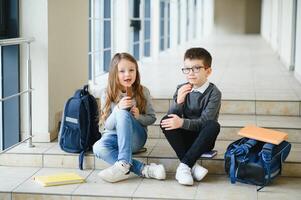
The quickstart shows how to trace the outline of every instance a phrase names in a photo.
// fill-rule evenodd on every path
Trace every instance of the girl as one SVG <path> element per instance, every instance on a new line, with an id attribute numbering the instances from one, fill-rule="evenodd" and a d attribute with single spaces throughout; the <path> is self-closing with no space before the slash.
<path id="1" fill-rule="evenodd" d="M 101 121 L 104 125 L 105 129 L 104 133 L 101 139 L 94 144 L 93 151 L 97 158 L 102 159 L 113 166 L 101 171 L 98 175 L 104 180 L 110 182 L 117 182 L 128 178 L 131 171 L 140 176 L 148 178 L 165 179 L 166 175 L 163 165 L 157 165 L 153 163 L 146 165 L 139 161 L 132 158 L 132 154 L 140 150 L 145 144 L 147 137 L 147 126 L 153 124 L 156 119 L 154 110 L 152 107 L 150 94 L 147 88 L 140 85 L 140 75 L 138 69 L 138 65 L 134 57 L 126 53 L 118 53 L 112 58 L 108 80 L 108 86 L 101 98 Z"/>

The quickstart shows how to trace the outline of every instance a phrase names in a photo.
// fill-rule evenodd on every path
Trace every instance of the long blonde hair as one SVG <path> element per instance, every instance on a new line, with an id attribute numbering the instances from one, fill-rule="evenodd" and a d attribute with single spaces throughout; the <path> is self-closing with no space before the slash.
<path id="1" fill-rule="evenodd" d="M 119 81 L 118 74 L 118 65 L 122 59 L 128 60 L 129 61 L 135 64 L 136 70 L 136 79 L 132 86 L 133 96 L 134 97 L 136 101 L 136 105 L 140 112 L 140 113 L 145 114 L 146 106 L 146 99 L 143 93 L 143 87 L 140 83 L 140 75 L 137 62 L 133 56 L 127 53 L 119 53 L 115 54 L 111 61 L 108 79 L 108 86 L 105 92 L 106 92 L 106 97 L 105 102 L 100 102 L 105 104 L 104 105 L 101 111 L 101 122 L 103 122 L 107 119 L 109 115 L 111 102 L 115 103 L 116 105 L 119 101 L 119 95 L 122 87 Z"/>

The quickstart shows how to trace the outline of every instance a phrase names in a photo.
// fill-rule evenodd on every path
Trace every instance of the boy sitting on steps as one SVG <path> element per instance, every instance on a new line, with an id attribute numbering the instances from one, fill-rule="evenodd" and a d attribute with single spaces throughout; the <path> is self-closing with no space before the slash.
<path id="1" fill-rule="evenodd" d="M 173 98 L 173 104 L 170 108 L 167 115 L 162 118 L 160 126 L 168 141 L 176 153 L 180 161 L 180 163 L 176 171 L 176 178 L 179 183 L 185 185 L 193 185 L 193 179 L 199 181 L 203 179 L 208 172 L 208 170 L 198 164 L 197 161 L 202 154 L 213 149 L 214 147 L 217 136 L 220 130 L 220 126 L 217 121 L 221 104 L 221 92 L 215 85 L 207 80 L 212 71 L 211 66 L 212 58 L 209 52 L 202 48 L 191 48 L 186 51 L 184 58 L 184 66 L 181 71 L 186 75 L 187 83 L 181 84 L 178 86 Z"/>

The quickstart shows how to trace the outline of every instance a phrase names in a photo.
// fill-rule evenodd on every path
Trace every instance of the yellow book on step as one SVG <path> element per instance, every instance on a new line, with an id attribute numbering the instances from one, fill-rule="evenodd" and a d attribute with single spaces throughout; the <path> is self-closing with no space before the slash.
<path id="1" fill-rule="evenodd" d="M 38 176 L 34 177 L 34 180 L 40 184 L 44 186 L 52 186 L 59 185 L 72 184 L 81 183 L 85 182 L 85 179 L 75 173 L 60 173 L 58 174 L 51 175 L 45 176 Z"/>

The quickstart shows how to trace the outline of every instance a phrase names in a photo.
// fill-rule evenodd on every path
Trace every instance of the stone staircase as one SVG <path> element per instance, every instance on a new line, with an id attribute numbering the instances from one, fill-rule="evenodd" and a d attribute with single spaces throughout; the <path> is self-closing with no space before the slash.
<path id="1" fill-rule="evenodd" d="M 292 144 L 292 150 L 284 166 L 283 175 L 286 176 L 301 177 L 301 156 L 299 156 L 301 151 L 301 129 L 300 102 L 296 101 L 275 101 L 271 102 L 263 101 L 230 101 L 224 100 L 222 103 L 221 113 L 219 119 L 221 126 L 221 131 L 218 137 L 215 147 L 218 151 L 218 155 L 212 159 L 204 159 L 199 161 L 203 165 L 208 168 L 210 173 L 215 174 L 224 174 L 223 163 L 223 156 L 228 144 L 241 137 L 237 135 L 239 129 L 248 124 L 254 124 L 263 127 L 282 131 L 289 133 L 289 140 Z M 35 143 L 36 147 L 32 149 L 27 147 L 26 144 L 22 144 L 4 154 L 0 155 L 0 162 L 2 166 L 17 166 L 67 168 L 77 168 L 78 160 L 78 155 L 66 153 L 61 150 L 56 142 L 50 143 Z M 157 120 L 154 125 L 149 126 L 149 138 L 146 144 L 147 152 L 142 153 L 135 155 L 136 158 L 148 163 L 153 162 L 164 164 L 168 172 L 174 172 L 179 162 L 175 154 L 169 145 L 160 129 L 159 124 L 160 120 L 168 109 L 171 99 L 153 99 L 155 109 L 157 113 Z M 102 169 L 107 166 L 104 162 L 95 159 L 93 154 L 89 153 L 85 160 L 85 169 Z"/>
<path id="2" fill-rule="evenodd" d="M 283 169 L 282 176 L 289 177 L 301 177 L 301 124 L 300 109 L 301 105 L 300 101 L 273 101 L 223 100 L 219 121 L 221 125 L 221 130 L 214 149 L 218 150 L 218 155 L 211 159 L 200 159 L 198 162 L 209 170 L 209 174 L 213 176 L 222 175 L 224 182 L 228 181 L 225 177 L 223 156 L 228 144 L 240 137 L 237 134 L 239 129 L 248 124 L 255 124 L 262 127 L 271 128 L 289 133 L 289 140 L 292 144 L 292 149 Z M 91 181 L 96 183 L 100 181 L 97 177 L 96 172 L 109 166 L 102 161 L 95 158 L 92 152 L 88 153 L 84 162 L 84 171 L 78 171 L 78 155 L 66 153 L 61 150 L 55 141 L 50 143 L 35 143 L 35 148 L 28 148 L 26 144 L 21 144 L 5 153 L 0 155 L 0 169 L 18 170 L 20 167 L 33 170 L 31 176 L 38 174 L 46 174 L 55 173 L 61 171 L 75 171 L 85 177 L 90 177 L 89 187 L 94 187 Z M 160 120 L 168 109 L 171 99 L 155 98 L 153 102 L 157 115 L 157 120 L 154 125 L 149 127 L 149 138 L 145 146 L 148 151 L 134 155 L 135 158 L 147 163 L 162 163 L 168 172 L 169 182 L 173 180 L 172 184 L 176 184 L 173 175 L 179 162 L 160 129 L 159 124 Z M 29 200 L 34 195 L 46 195 L 52 194 L 51 199 L 55 199 L 53 195 L 64 196 L 64 190 L 60 193 L 60 188 L 55 189 L 51 188 L 47 189 L 36 185 L 29 174 L 24 184 L 21 184 L 10 191 L 8 199 L 23 199 L 27 195 Z M 89 196 L 82 187 L 86 188 L 85 184 L 79 189 L 73 190 L 72 195 L 67 194 L 67 199 L 76 194 L 85 194 L 85 196 Z M 111 197 L 115 197 L 112 184 L 107 185 L 109 192 L 105 196 Z M 38 188 L 36 192 L 32 189 L 27 188 L 26 184 L 30 185 L 34 188 Z M 127 187 L 131 187 L 131 181 L 128 183 L 122 183 Z M 71 184 L 70 186 L 59 186 L 63 188 L 72 188 Z M 129 197 L 120 195 L 121 198 Z M 156 184 L 158 181 L 151 180 Z M 165 198 L 170 199 L 171 195 Z M 141 197 L 146 198 L 141 193 Z M 0 200 L 1 198 L 1 189 L 0 191 Z M 148 197 L 153 198 L 153 196 Z"/>

